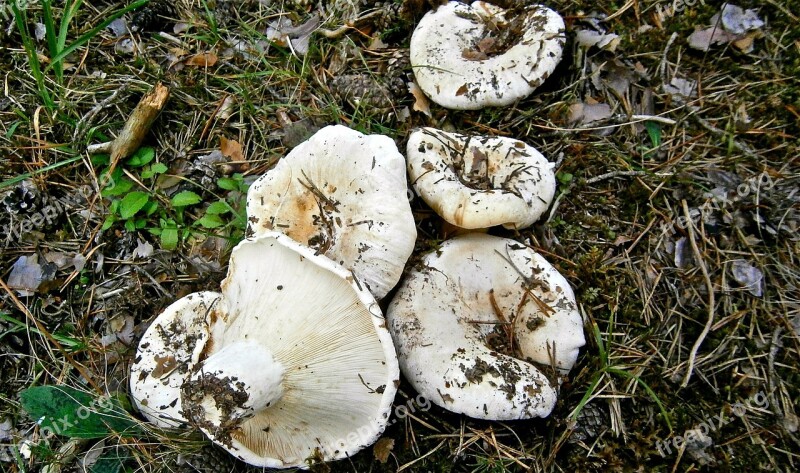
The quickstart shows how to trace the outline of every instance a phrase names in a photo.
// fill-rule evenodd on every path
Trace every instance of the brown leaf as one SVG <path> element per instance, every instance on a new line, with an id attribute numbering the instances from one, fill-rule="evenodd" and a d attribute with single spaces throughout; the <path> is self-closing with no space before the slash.
<path id="1" fill-rule="evenodd" d="M 244 161 L 243 149 L 240 143 L 234 140 L 221 137 L 220 142 L 220 150 L 224 156 L 229 158 L 234 161 Z"/>
<path id="2" fill-rule="evenodd" d="M 206 52 L 197 54 L 196 54 L 186 59 L 185 65 L 189 66 L 202 67 L 210 67 L 216 64 L 218 59 L 216 55 L 212 52 Z"/>
<path id="3" fill-rule="evenodd" d="M 482 173 L 483 166 L 488 166 L 488 155 L 484 152 L 477 148 L 472 148 L 473 158 L 469 172 L 471 174 Z"/>
<path id="4" fill-rule="evenodd" d="M 488 54 L 495 52 L 497 44 L 497 40 L 491 37 L 487 37 L 482 39 L 477 43 L 477 47 L 480 52 Z"/>
<path id="5" fill-rule="evenodd" d="M 394 439 L 384 437 L 379 439 L 376 443 L 373 448 L 373 452 L 376 459 L 381 463 L 385 464 L 388 460 L 390 454 L 393 449 L 395 443 Z"/>
<path id="6" fill-rule="evenodd" d="M 462 57 L 468 60 L 477 61 L 484 60 L 488 58 L 487 54 L 481 51 L 477 51 L 469 48 L 462 49 Z"/>
<path id="7" fill-rule="evenodd" d="M 466 83 L 457 89 L 455 96 L 460 96 L 466 94 L 468 90 L 467 84 Z"/>
<path id="8" fill-rule="evenodd" d="M 155 378 L 160 378 L 176 369 L 178 365 L 176 358 L 172 355 L 167 355 L 163 356 L 155 355 L 156 364 L 156 368 L 152 371 L 151 375 Z"/>
<path id="9" fill-rule="evenodd" d="M 732 42 L 733 46 L 745 53 L 750 53 L 753 49 L 753 44 L 754 40 L 763 36 L 763 33 L 760 31 L 751 31 L 735 40 Z"/>
<path id="10" fill-rule="evenodd" d="M 409 82 L 408 85 L 410 93 L 414 96 L 415 100 L 413 106 L 413 110 L 418 111 L 430 117 L 431 116 L 430 107 L 428 99 L 420 88 L 413 82 Z"/>

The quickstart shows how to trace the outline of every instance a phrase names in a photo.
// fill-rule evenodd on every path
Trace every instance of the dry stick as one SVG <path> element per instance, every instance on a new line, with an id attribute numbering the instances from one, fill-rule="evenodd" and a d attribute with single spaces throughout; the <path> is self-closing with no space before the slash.
<path id="1" fill-rule="evenodd" d="M 703 330 L 694 344 L 690 352 L 686 374 L 681 384 L 681 388 L 686 387 L 692 375 L 694 365 L 698 350 L 709 332 L 714 320 L 715 310 L 715 297 L 714 288 L 707 269 L 695 239 L 694 225 L 685 199 L 681 201 L 683 210 L 688 222 L 687 226 L 691 245 L 694 255 L 703 274 L 709 295 L 708 306 L 708 318 Z"/>
<path id="2" fill-rule="evenodd" d="M 607 179 L 626 176 L 639 176 L 646 175 L 647 171 L 639 171 L 634 170 L 630 171 L 614 171 L 590 178 L 586 180 L 586 184 L 593 184 Z M 577 184 L 577 183 L 574 179 L 566 190 L 562 191 L 555 199 L 550 208 L 546 222 L 550 222 L 554 216 L 557 209 L 561 201 Z"/>
<path id="3" fill-rule="evenodd" d="M 354 26 L 358 23 L 362 22 L 382 14 L 381 10 L 377 10 L 352 20 L 348 21 L 345 24 L 334 30 L 330 30 L 321 28 L 316 31 L 321 34 L 321 35 L 329 39 L 338 39 L 351 29 L 358 29 Z"/>
<path id="4" fill-rule="evenodd" d="M 95 115 L 105 108 L 118 97 L 117 96 L 126 90 L 129 84 L 124 84 L 99 103 L 83 116 L 75 126 L 75 130 L 72 137 L 73 141 L 78 141 L 84 130 L 93 119 Z M 101 145 L 93 145 L 97 147 Z"/>
<path id="5" fill-rule="evenodd" d="M 692 116 L 699 124 L 721 139 L 727 139 L 729 134 L 729 133 L 714 126 L 706 120 L 693 113 Z M 751 157 L 758 157 L 757 153 L 750 147 L 731 138 L 732 145 L 738 150 Z"/>
<path id="6" fill-rule="evenodd" d="M 111 152 L 108 176 L 113 172 L 120 159 L 126 158 L 136 151 L 166 103 L 169 96 L 169 88 L 158 82 L 153 88 L 144 95 L 129 117 L 121 131 L 114 141 L 97 145 L 91 145 L 86 149 L 90 153 Z"/>
<path id="7" fill-rule="evenodd" d="M 8 295 L 20 311 L 24 313 L 27 318 L 35 325 L 37 329 L 67 360 L 86 380 L 98 393 L 103 393 L 100 388 L 82 365 L 76 363 L 69 353 L 66 352 L 62 346 L 49 332 L 20 300 L 16 296 L 11 289 L 1 277 L 0 279 L 0 286 L 6 291 Z"/>
<path id="8" fill-rule="evenodd" d="M 593 184 L 604 180 L 613 178 L 617 177 L 632 176 L 642 176 L 648 173 L 644 171 L 639 171 L 634 170 L 630 171 L 614 171 L 590 178 L 586 180 L 586 184 Z"/>

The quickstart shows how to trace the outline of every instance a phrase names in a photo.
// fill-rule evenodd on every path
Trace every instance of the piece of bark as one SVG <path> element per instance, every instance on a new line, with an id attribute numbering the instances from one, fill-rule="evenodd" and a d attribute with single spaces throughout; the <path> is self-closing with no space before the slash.
<path id="1" fill-rule="evenodd" d="M 133 154 L 139 147 L 152 126 L 155 120 L 165 105 L 169 96 L 169 88 L 158 82 L 153 88 L 144 95 L 127 120 L 122 130 L 112 142 L 91 145 L 86 149 L 90 154 L 106 152 L 110 153 L 110 165 L 109 172 L 113 171 L 120 159 L 126 158 Z"/>
<path id="2" fill-rule="evenodd" d="M 111 163 L 113 167 L 116 162 L 133 154 L 138 148 L 166 103 L 169 96 L 169 88 L 158 82 L 149 92 L 144 95 L 126 122 L 122 130 L 113 142 L 111 152 Z"/>

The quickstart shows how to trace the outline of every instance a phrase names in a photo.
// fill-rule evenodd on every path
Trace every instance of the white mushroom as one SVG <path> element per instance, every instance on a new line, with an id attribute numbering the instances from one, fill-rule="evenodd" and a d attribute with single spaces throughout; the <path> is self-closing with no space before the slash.
<path id="1" fill-rule="evenodd" d="M 329 257 L 350 270 L 379 299 L 385 296 L 397 283 L 414 246 L 416 230 L 408 199 L 404 160 L 392 139 L 381 135 L 366 135 L 339 125 L 325 127 L 305 142 L 297 146 L 272 169 L 254 183 L 249 190 L 247 205 L 249 235 L 256 236 L 269 231 L 279 231 Z"/>
<path id="2" fill-rule="evenodd" d="M 557 13 L 541 5 L 532 5 L 522 10 L 505 10 L 480 0 L 469 5 L 452 1 L 447 4 L 429 12 L 418 23 L 410 41 L 410 59 L 418 85 L 433 101 L 447 108 L 469 110 L 492 106 L 508 105 L 529 95 L 551 74 L 560 60 L 565 39 L 565 28 L 563 20 Z"/>
<path id="3" fill-rule="evenodd" d="M 207 318 L 221 296 L 218 292 L 201 292 L 188 295 L 178 300 L 165 309 L 148 328 L 140 341 L 132 370 L 130 383 L 133 397 L 141 413 L 151 422 L 161 427 L 186 427 L 187 421 L 181 413 L 180 388 L 194 366 L 209 336 Z"/>
<path id="4" fill-rule="evenodd" d="M 143 336 L 131 375 L 131 390 L 137 406 L 147 418 L 162 426 L 195 424 L 215 442 L 248 464 L 274 468 L 303 467 L 308 459 L 333 460 L 343 458 L 376 441 L 386 425 L 399 380 L 398 362 L 382 314 L 373 297 L 342 267 L 282 234 L 271 233 L 253 240 L 245 240 L 233 250 L 227 278 L 223 281 L 221 293 L 196 293 L 179 300 L 158 317 Z"/>
<path id="5" fill-rule="evenodd" d="M 513 240 L 481 234 L 469 234 L 445 241 L 439 249 L 424 258 L 422 268 L 413 272 L 402 284 L 387 311 L 390 330 L 397 347 L 402 372 L 418 392 L 443 408 L 477 418 L 503 420 L 548 416 L 556 402 L 555 384 L 544 375 L 555 367 L 560 374 L 566 374 L 576 362 L 579 348 L 585 344 L 581 317 L 576 308 L 573 292 L 565 279 L 535 251 Z"/>
<path id="6" fill-rule="evenodd" d="M 498 225 L 511 229 L 526 228 L 540 218 L 550 205 L 554 196 L 556 183 L 553 165 L 534 148 L 518 140 L 502 137 L 467 136 L 455 133 L 450 133 L 432 128 L 422 128 L 411 133 L 407 146 L 408 170 L 413 185 L 418 194 L 446 221 L 458 227 L 469 229 L 485 228 Z"/>

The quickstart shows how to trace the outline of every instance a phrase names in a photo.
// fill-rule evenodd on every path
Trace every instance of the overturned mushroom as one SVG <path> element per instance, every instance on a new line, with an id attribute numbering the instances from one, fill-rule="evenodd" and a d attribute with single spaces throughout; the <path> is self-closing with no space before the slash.
<path id="1" fill-rule="evenodd" d="M 366 135 L 343 126 L 327 126 L 295 148 L 274 167 L 252 185 L 248 194 L 247 211 L 249 218 L 248 233 L 256 236 L 269 231 L 279 231 L 327 256 L 349 269 L 379 300 L 395 286 L 414 247 L 416 230 L 408 199 L 404 161 L 391 138 L 380 135 Z"/>
<path id="2" fill-rule="evenodd" d="M 277 468 L 304 466 L 309 458 L 328 460 L 343 458 L 374 442 L 386 426 L 399 377 L 396 355 L 383 318 L 374 298 L 356 282 L 351 274 L 332 261 L 280 234 L 272 233 L 241 243 L 233 250 L 227 278 L 222 282 L 222 293 L 207 292 L 189 295 L 173 304 L 153 322 L 142 338 L 131 375 L 131 390 L 136 404 L 146 417 L 161 426 L 196 425 L 218 444 L 242 460 L 254 465 Z"/>
<path id="3" fill-rule="evenodd" d="M 444 408 L 476 418 L 503 420 L 548 416 L 556 402 L 556 387 L 545 375 L 552 368 L 565 375 L 575 363 L 579 349 L 585 343 L 582 325 L 571 288 L 565 279 L 535 251 L 512 240 L 481 234 L 469 234 L 446 241 L 438 250 L 425 257 L 422 269 L 415 271 L 402 283 L 387 312 L 390 330 L 397 347 L 402 372 L 418 392 Z"/>
<path id="4" fill-rule="evenodd" d="M 446 132 L 432 128 L 423 128 L 414 131 L 410 136 L 407 147 L 408 169 L 413 186 L 422 198 L 446 221 L 458 227 L 472 229 L 501 225 L 510 229 L 520 229 L 530 226 L 549 208 L 555 193 L 554 165 L 548 161 L 534 148 L 520 141 L 511 138 L 470 136 Z"/>
<path id="5" fill-rule="evenodd" d="M 435 102 L 447 108 L 469 110 L 492 106 L 509 105 L 533 92 L 553 71 L 561 58 L 565 37 L 563 20 L 557 13 L 541 5 L 533 5 L 520 9 L 505 10 L 480 0 L 469 5 L 453 1 L 447 4 L 427 13 L 417 25 L 410 41 L 410 59 L 418 85 Z"/>

